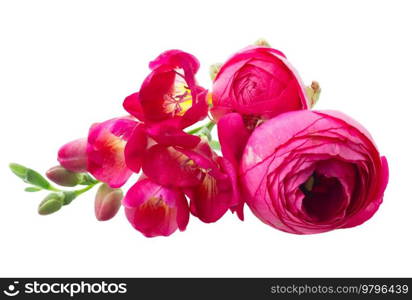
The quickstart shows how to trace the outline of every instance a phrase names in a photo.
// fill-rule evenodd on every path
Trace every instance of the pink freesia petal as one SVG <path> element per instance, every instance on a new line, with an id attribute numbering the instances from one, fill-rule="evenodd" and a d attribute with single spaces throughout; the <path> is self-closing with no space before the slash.
<path id="1" fill-rule="evenodd" d="M 143 233 L 146 237 L 165 236 L 169 236 L 178 229 L 181 231 L 185 230 L 189 220 L 189 210 L 188 205 L 183 193 L 179 190 L 167 188 L 156 184 L 148 179 L 141 179 L 129 189 L 123 201 L 127 218 L 134 228 Z"/>
<path id="2" fill-rule="evenodd" d="M 174 148 L 160 145 L 154 145 L 148 149 L 143 162 L 142 168 L 145 175 L 158 184 L 163 186 L 172 187 L 187 187 L 194 186 L 200 183 L 202 174 L 195 162 L 190 158 Z"/>
<path id="3" fill-rule="evenodd" d="M 147 144 L 147 138 L 146 129 L 143 124 L 138 124 L 133 131 L 125 147 L 124 151 L 126 164 L 128 168 L 136 173 L 140 171 L 142 164 L 143 157 L 146 150 Z"/>
<path id="4" fill-rule="evenodd" d="M 139 98 L 139 92 L 138 94 L 137 92 L 132 94 L 125 98 L 123 105 L 124 109 L 132 115 L 139 119 L 140 121 L 144 122 L 144 116 L 142 110 L 142 109 Z"/>
<path id="5" fill-rule="evenodd" d="M 178 128 L 174 120 L 168 120 L 160 123 L 154 124 L 147 128 L 147 132 L 156 142 L 162 145 L 169 146 L 177 146 L 187 148 L 192 148 L 196 146 L 200 142 L 200 138 L 198 136 L 187 134 L 183 130 Z"/>
<path id="6" fill-rule="evenodd" d="M 132 172 L 126 165 L 124 151 L 127 140 L 137 123 L 130 118 L 117 118 L 93 125 L 90 129 L 88 138 L 87 151 L 88 160 L 87 163 L 87 168 L 89 172 L 99 180 L 109 184 L 110 187 L 116 188 L 122 186 L 128 179 L 131 176 Z"/>

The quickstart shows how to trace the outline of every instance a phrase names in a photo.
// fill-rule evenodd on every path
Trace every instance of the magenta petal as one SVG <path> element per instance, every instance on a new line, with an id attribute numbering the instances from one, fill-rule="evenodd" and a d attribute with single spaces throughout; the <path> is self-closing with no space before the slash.
<path id="1" fill-rule="evenodd" d="M 143 156 L 145 152 L 147 145 L 147 138 L 145 126 L 143 124 L 139 124 L 134 130 L 125 147 L 125 152 L 124 150 L 125 156 L 126 164 L 128 168 L 137 173 L 140 171 L 142 163 Z"/>
<path id="2" fill-rule="evenodd" d="M 165 119 L 171 117 L 169 112 L 165 108 L 165 97 L 170 94 L 174 84 L 176 74 L 173 69 L 165 67 L 154 71 L 145 79 L 140 89 L 139 94 L 139 100 L 144 116 L 145 122 L 158 122 Z"/>
<path id="3" fill-rule="evenodd" d="M 232 192 L 231 187 L 227 180 L 218 180 L 209 174 L 205 174 L 202 183 L 190 189 L 186 189 L 186 193 L 191 200 L 190 203 L 190 207 L 192 214 L 196 216 L 205 223 L 215 222 L 221 218 L 229 208 L 232 202 Z"/>
<path id="4" fill-rule="evenodd" d="M 176 149 L 172 147 L 168 147 L 160 145 L 155 145 L 150 148 L 147 151 L 144 158 L 142 167 L 145 175 L 158 184 L 170 187 L 190 187 L 199 184 L 202 175 L 198 167 L 193 160 Z"/>
<path id="5" fill-rule="evenodd" d="M 239 180 L 238 173 L 238 172 L 234 165 L 228 160 L 223 157 L 221 160 L 221 164 L 222 164 L 224 170 L 228 176 L 231 183 L 232 189 L 232 200 L 230 205 L 230 209 L 237 214 L 238 218 L 243 221 L 244 219 L 244 214 L 243 210 L 245 202 L 244 197 L 241 197 Z"/>
<path id="6" fill-rule="evenodd" d="M 200 137 L 186 133 L 174 125 L 174 123 L 167 121 L 155 124 L 148 127 L 147 132 L 156 142 L 162 145 L 167 146 L 177 146 L 185 148 L 192 148 L 196 146 L 200 141 Z"/>
<path id="7" fill-rule="evenodd" d="M 187 202 L 184 195 L 181 191 L 174 189 L 170 189 L 156 184 L 148 179 L 142 179 L 130 188 L 123 201 L 127 218 L 134 228 L 141 232 L 147 237 L 164 236 L 168 236 L 177 230 L 184 231 L 189 221 L 189 211 Z"/>
<path id="8" fill-rule="evenodd" d="M 218 124 L 218 130 L 219 140 L 221 144 L 222 152 L 223 156 L 230 161 L 236 166 L 238 166 L 242 156 L 244 148 L 246 144 L 249 137 L 250 133 L 245 126 L 241 115 L 237 113 L 230 113 L 221 118 Z"/>
<path id="9" fill-rule="evenodd" d="M 91 127 L 89 132 L 87 149 L 88 163 L 87 170 L 99 180 L 106 183 L 111 187 L 116 188 L 122 186 L 128 179 L 131 176 L 132 172 L 126 165 L 124 151 L 126 140 L 130 135 L 137 123 L 129 118 L 117 118 L 96 124 Z"/>
<path id="10" fill-rule="evenodd" d="M 144 118 L 139 98 L 139 92 L 138 94 L 137 92 L 132 94 L 125 98 L 123 105 L 124 109 L 132 115 L 139 119 L 141 122 L 145 121 Z"/>
<path id="11" fill-rule="evenodd" d="M 184 76 L 189 88 L 192 90 L 192 94 L 195 99 L 196 97 L 196 85 L 194 77 L 195 74 L 198 70 L 200 65 L 198 60 L 192 55 L 188 53 L 184 52 L 180 50 L 168 50 L 160 55 L 153 61 L 148 65 L 153 71 L 159 68 L 168 67 L 172 69 L 177 69 L 181 68 L 184 72 Z"/>
<path id="12" fill-rule="evenodd" d="M 87 172 L 87 154 L 86 150 L 87 146 L 87 138 L 81 138 L 68 143 L 64 145 L 59 149 L 58 154 L 58 160 L 61 165 L 68 170 L 75 172 Z"/>
<path id="13" fill-rule="evenodd" d="M 180 128 L 184 129 L 185 128 L 190 126 L 201 120 L 202 120 L 206 117 L 208 113 L 207 94 L 208 90 L 204 90 L 198 94 L 198 98 L 196 103 L 193 103 L 192 107 L 182 116 L 180 123 Z"/>

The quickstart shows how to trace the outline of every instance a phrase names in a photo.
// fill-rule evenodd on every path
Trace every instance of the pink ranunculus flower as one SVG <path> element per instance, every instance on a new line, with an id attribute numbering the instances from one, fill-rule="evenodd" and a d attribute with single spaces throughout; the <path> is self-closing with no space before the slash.
<path id="1" fill-rule="evenodd" d="M 248 129 L 253 129 L 259 124 L 261 120 L 267 120 L 281 113 L 294 110 L 308 109 L 308 101 L 303 83 L 297 73 L 290 64 L 283 53 L 273 48 L 258 46 L 250 46 L 233 55 L 228 61 L 224 63 L 214 80 L 212 95 L 213 108 L 210 110 L 217 121 L 224 115 L 231 112 L 236 112 L 241 114 Z"/>
<path id="2" fill-rule="evenodd" d="M 143 233 L 146 237 L 165 236 L 169 236 L 178 229 L 181 231 L 185 230 L 189 220 L 189 208 L 183 192 L 178 189 L 169 188 L 161 186 L 146 178 L 141 178 L 138 182 L 129 189 L 123 201 L 127 218 L 134 228 Z"/>
<path id="3" fill-rule="evenodd" d="M 384 193 L 388 180 L 388 166 L 385 157 L 381 157 L 368 131 L 350 117 L 335 111 L 316 111 L 304 110 L 285 113 L 272 119 L 255 129 L 248 141 L 241 160 L 240 174 L 242 185 L 247 194 L 247 203 L 255 215 L 265 223 L 278 229 L 295 234 L 308 234 L 324 232 L 339 228 L 347 228 L 359 225 L 373 216 L 382 202 Z"/>
<path id="4" fill-rule="evenodd" d="M 126 165 L 124 151 L 126 143 L 137 126 L 142 126 L 133 117 L 121 117 L 94 124 L 90 127 L 88 138 L 79 139 L 64 145 L 60 149 L 58 153 L 58 160 L 62 166 L 71 171 L 76 172 L 89 172 L 97 179 L 108 184 L 111 188 L 117 188 L 123 185 L 133 173 Z"/>

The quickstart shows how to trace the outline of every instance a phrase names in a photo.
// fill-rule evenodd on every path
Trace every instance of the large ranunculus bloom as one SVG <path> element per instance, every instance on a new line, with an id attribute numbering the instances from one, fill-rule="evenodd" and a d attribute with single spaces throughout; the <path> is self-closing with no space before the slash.
<path id="1" fill-rule="evenodd" d="M 106 183 L 113 188 L 117 188 L 123 185 L 128 179 L 132 175 L 132 171 L 126 166 L 124 150 L 127 141 L 134 131 L 135 127 L 143 126 L 133 118 L 129 117 L 121 117 L 94 124 L 90 127 L 88 138 L 80 139 L 70 142 L 61 147 L 58 153 L 58 160 L 62 166 L 71 171 L 76 172 L 89 172 L 99 180 Z"/>
<path id="2" fill-rule="evenodd" d="M 314 111 L 304 110 L 285 113 L 266 122 L 255 130 L 249 139 L 244 151 L 241 163 L 241 182 L 247 194 L 246 201 L 255 215 L 267 224 L 284 231 L 297 234 L 307 234 L 324 232 L 339 228 L 346 228 L 356 226 L 371 218 L 381 204 L 388 179 L 388 167 L 385 157 L 381 157 L 369 133 L 358 123 L 344 114 L 334 111 Z"/>
<path id="3" fill-rule="evenodd" d="M 291 67 L 284 54 L 279 51 L 269 47 L 251 46 L 233 55 L 221 68 L 214 81 L 212 95 L 213 107 L 211 111 L 215 119 L 219 120 L 224 115 L 231 112 L 236 112 L 242 115 L 248 128 L 253 129 L 262 120 L 269 119 L 281 113 L 294 110 L 308 109 L 308 100 L 305 94 L 305 89 L 303 84 L 296 71 Z"/>

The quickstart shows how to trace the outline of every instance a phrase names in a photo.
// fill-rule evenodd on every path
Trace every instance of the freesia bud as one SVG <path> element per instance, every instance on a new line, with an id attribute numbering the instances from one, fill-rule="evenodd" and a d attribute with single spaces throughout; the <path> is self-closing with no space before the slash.
<path id="1" fill-rule="evenodd" d="M 59 149 L 58 154 L 58 160 L 61 165 L 68 170 L 74 172 L 87 172 L 87 150 L 86 152 L 87 144 L 87 138 L 81 138 L 68 143 L 64 145 Z"/>
<path id="2" fill-rule="evenodd" d="M 115 189 L 110 187 L 106 184 L 102 184 L 99 188 L 96 195 L 95 202 L 95 213 L 97 220 L 101 221 L 105 221 L 110 219 L 114 217 L 118 211 L 121 205 L 121 202 L 123 198 L 123 193 L 121 189 Z"/>
<path id="3" fill-rule="evenodd" d="M 61 166 L 56 166 L 51 168 L 46 172 L 46 176 L 52 181 L 62 186 L 72 187 L 77 185 L 81 182 L 82 178 L 82 174 L 73 172 L 68 170 Z"/>
<path id="4" fill-rule="evenodd" d="M 64 200 L 64 195 L 59 193 L 52 193 L 48 195 L 47 195 L 45 199 L 41 202 L 38 208 L 38 213 L 41 215 L 46 215 L 51 214 L 57 211 L 63 206 Z"/>

